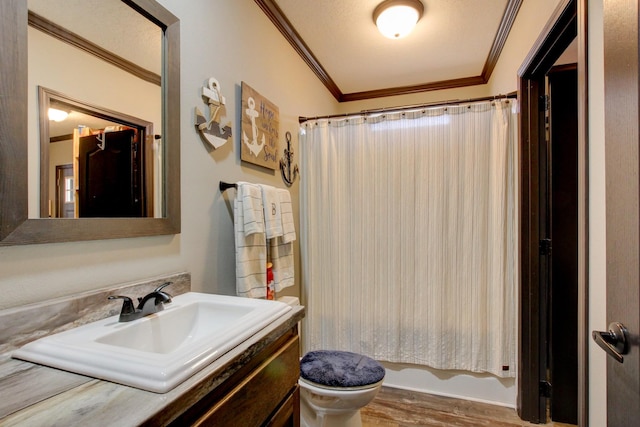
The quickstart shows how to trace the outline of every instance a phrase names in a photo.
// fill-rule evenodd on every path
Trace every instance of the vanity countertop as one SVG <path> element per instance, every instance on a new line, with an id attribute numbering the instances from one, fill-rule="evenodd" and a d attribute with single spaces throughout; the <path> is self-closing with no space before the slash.
<path id="1" fill-rule="evenodd" d="M 0 426 L 63 426 L 86 425 L 112 426 L 165 425 L 217 387 L 226 379 L 245 365 L 253 356 L 294 327 L 304 316 L 304 307 L 298 306 L 287 314 L 218 359 L 167 393 L 159 394 L 117 384 L 10 358 L 6 355 L 0 355 Z"/>

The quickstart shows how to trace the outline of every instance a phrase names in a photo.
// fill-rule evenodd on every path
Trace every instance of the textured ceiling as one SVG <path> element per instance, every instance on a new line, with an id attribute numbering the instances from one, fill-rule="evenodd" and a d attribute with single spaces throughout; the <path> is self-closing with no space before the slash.
<path id="1" fill-rule="evenodd" d="M 457 87 L 481 83 L 489 77 L 503 43 L 520 6 L 522 0 L 422 0 L 426 11 L 412 33 L 404 39 L 393 40 L 382 37 L 373 23 L 372 12 L 381 0 L 255 0 L 287 38 L 294 38 L 290 41 L 325 84 L 340 101 L 430 90 L 446 87 Z"/>
<path id="2" fill-rule="evenodd" d="M 29 10 L 121 57 L 145 69 L 157 74 L 161 74 L 162 36 L 162 29 L 119 0 L 28 0 L 28 6 Z"/>

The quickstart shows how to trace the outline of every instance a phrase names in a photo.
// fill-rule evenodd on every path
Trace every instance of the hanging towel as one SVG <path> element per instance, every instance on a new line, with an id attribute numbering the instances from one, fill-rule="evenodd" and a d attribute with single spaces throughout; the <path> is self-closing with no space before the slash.
<path id="1" fill-rule="evenodd" d="M 234 201 L 234 224 L 236 256 L 236 288 L 238 296 L 257 298 L 263 298 L 266 294 L 266 240 L 264 232 L 254 232 L 248 235 L 246 234 L 243 198 L 238 190 L 237 197 Z M 249 222 L 250 227 L 256 227 L 256 222 L 254 217 L 254 221 Z M 240 184 L 237 189 L 240 190 Z"/>
<path id="2" fill-rule="evenodd" d="M 280 206 L 281 223 L 283 232 L 282 236 L 270 240 L 271 260 L 273 264 L 274 284 L 275 291 L 278 292 L 284 288 L 295 285 L 293 246 L 293 242 L 296 238 L 290 193 L 287 189 L 276 189 L 278 202 Z"/>
<path id="3" fill-rule="evenodd" d="M 281 212 L 277 189 L 274 187 L 266 185 L 259 185 L 262 196 L 262 201 L 264 208 L 265 230 L 267 239 L 271 239 L 283 235 Z"/>
<path id="4" fill-rule="evenodd" d="M 282 219 L 283 241 L 285 243 L 289 243 L 296 240 L 296 235 L 292 207 L 290 194 L 287 189 L 277 189 L 278 196 L 280 204 L 281 215 Z"/>
<path id="5" fill-rule="evenodd" d="M 264 217 L 262 197 L 262 192 L 259 186 L 254 184 L 243 182 L 238 182 L 237 191 L 237 198 L 242 202 L 242 215 L 244 219 L 244 233 L 247 237 L 254 233 L 264 233 L 265 231 Z"/>
<path id="6" fill-rule="evenodd" d="M 284 288 L 292 286 L 295 284 L 294 277 L 294 266 L 293 245 L 291 242 L 287 243 L 283 243 L 283 237 L 277 237 L 270 240 L 271 260 L 273 267 L 272 269 L 274 277 L 274 287 L 276 292 L 280 291 Z"/>

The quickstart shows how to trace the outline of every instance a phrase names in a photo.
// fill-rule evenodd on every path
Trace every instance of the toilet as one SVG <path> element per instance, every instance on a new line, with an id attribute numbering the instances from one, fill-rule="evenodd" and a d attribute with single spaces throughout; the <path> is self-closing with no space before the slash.
<path id="1" fill-rule="evenodd" d="M 307 353 L 300 361 L 300 377 L 298 383 L 300 387 L 300 399 L 301 427 L 362 427 L 360 409 L 370 403 L 381 389 L 385 373 L 384 367 L 375 360 L 360 354 L 344 351 L 318 350 Z M 300 305 L 298 297 L 284 296 L 276 299 L 292 306 Z"/>
<path id="2" fill-rule="evenodd" d="M 300 361 L 300 377 L 298 383 L 300 387 L 301 413 L 301 426 L 306 427 L 362 427 L 360 409 L 372 401 L 381 388 L 385 373 L 384 368 L 376 361 L 364 355 L 343 351 L 320 350 L 307 353 Z"/>

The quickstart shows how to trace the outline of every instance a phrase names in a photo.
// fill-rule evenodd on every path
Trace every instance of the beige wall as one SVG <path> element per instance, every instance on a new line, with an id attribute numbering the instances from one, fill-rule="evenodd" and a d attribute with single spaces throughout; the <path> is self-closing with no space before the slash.
<path id="1" fill-rule="evenodd" d="M 518 80 L 517 73 L 550 17 L 560 2 L 559 0 L 524 0 L 514 24 L 513 29 L 506 42 L 498 63 L 488 83 L 490 94 L 506 93 L 517 90 Z"/>
<path id="2" fill-rule="evenodd" d="M 291 131 L 297 149 L 297 117 L 301 114 L 323 114 L 336 112 L 336 103 L 334 99 L 275 28 L 253 0 L 218 1 L 202 0 L 159 0 L 163 5 L 181 20 L 181 162 L 182 230 L 181 235 L 91 242 L 0 247 L 0 309 L 7 308 L 104 287 L 112 284 L 131 281 L 177 271 L 192 272 L 193 288 L 200 291 L 230 294 L 235 292 L 233 224 L 229 200 L 235 196 L 231 189 L 223 197 L 218 190 L 218 182 L 244 180 L 284 187 L 280 174 L 241 164 L 239 159 L 238 134 L 239 85 L 244 80 L 278 106 L 280 110 L 280 132 Z M 194 130 L 194 107 L 207 108 L 198 92 L 205 82 L 212 75 L 219 80 L 227 100 L 227 117 L 233 124 L 234 140 L 215 151 L 210 150 Z M 297 217 L 298 183 L 291 188 Z M 287 291 L 292 294 L 299 293 L 296 287 Z"/>

